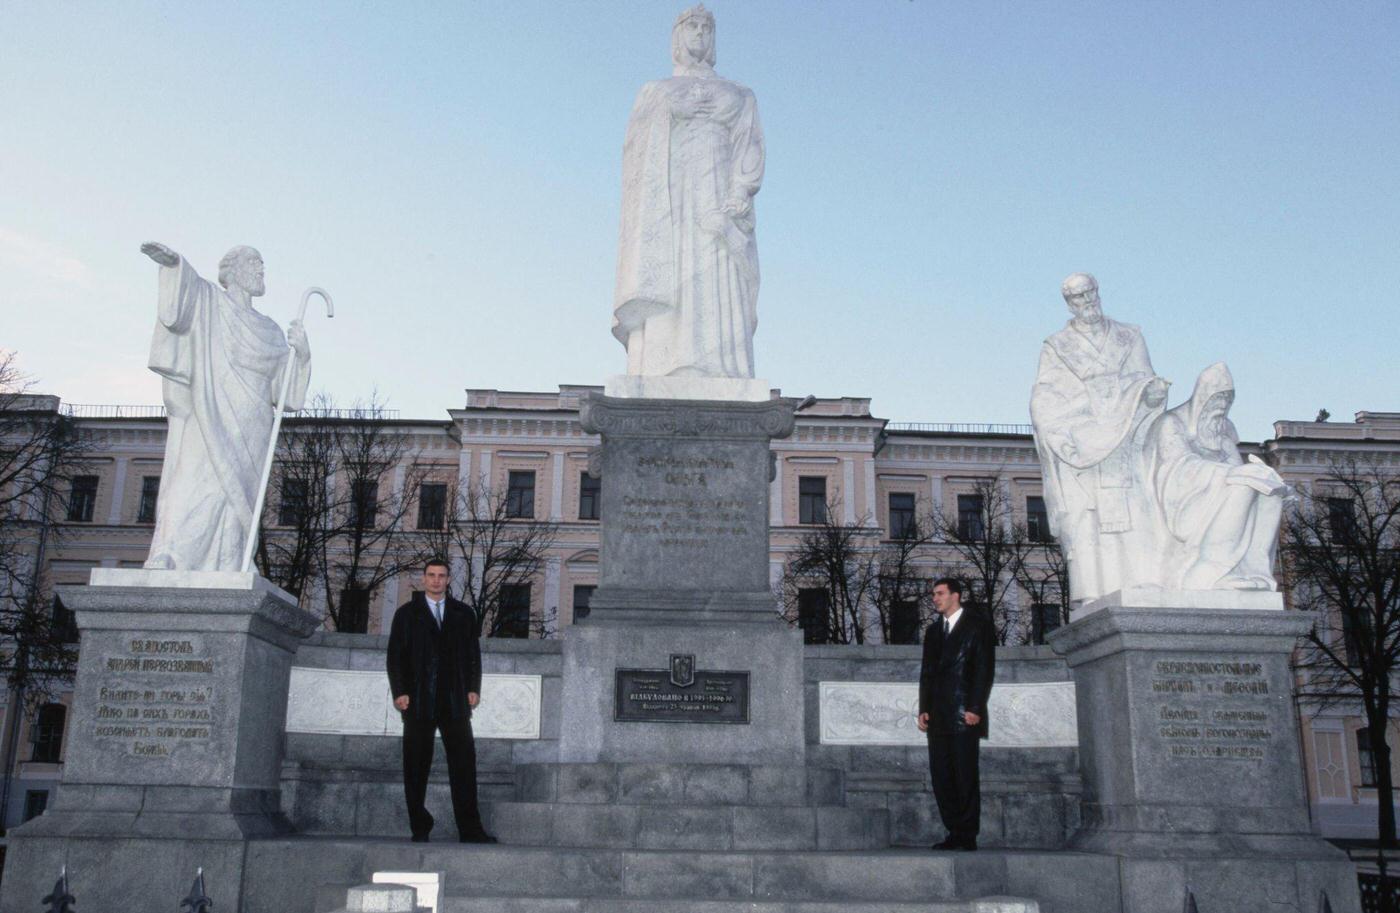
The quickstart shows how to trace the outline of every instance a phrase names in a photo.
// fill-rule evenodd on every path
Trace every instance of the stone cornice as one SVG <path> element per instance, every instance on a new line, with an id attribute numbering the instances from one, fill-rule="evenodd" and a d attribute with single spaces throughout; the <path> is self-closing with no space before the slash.
<path id="1" fill-rule="evenodd" d="M 735 440 L 784 438 L 792 433 L 795 423 L 792 403 L 786 400 L 772 400 L 761 402 L 720 402 L 673 400 L 627 399 L 594 394 L 583 399 L 579 420 L 585 430 L 616 438 L 669 436 Z"/>

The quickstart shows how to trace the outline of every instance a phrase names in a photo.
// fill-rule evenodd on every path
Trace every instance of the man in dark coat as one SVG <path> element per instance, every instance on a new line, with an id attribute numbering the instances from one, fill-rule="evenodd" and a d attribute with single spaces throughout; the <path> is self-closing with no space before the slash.
<path id="1" fill-rule="evenodd" d="M 988 701 L 993 682 L 995 637 L 990 621 L 982 613 L 961 608 L 962 584 L 953 578 L 940 578 L 932 589 L 933 602 L 941 618 L 929 627 L 925 634 L 921 669 L 918 729 L 928 734 L 930 770 L 935 799 L 948 837 L 932 849 L 976 851 L 980 820 L 979 744 L 988 734 Z"/>
<path id="2" fill-rule="evenodd" d="M 434 558 L 424 566 L 423 592 L 395 610 L 387 654 L 387 669 L 395 705 L 403 717 L 402 755 L 405 793 L 413 842 L 427 842 L 435 820 L 425 808 L 426 788 L 433 757 L 435 732 L 441 733 L 447 761 L 454 815 L 461 842 L 496 843 L 481 824 L 477 796 L 475 749 L 470 717 L 479 700 L 482 668 L 476 620 L 471 608 L 447 595 L 449 572 L 446 562 Z"/>

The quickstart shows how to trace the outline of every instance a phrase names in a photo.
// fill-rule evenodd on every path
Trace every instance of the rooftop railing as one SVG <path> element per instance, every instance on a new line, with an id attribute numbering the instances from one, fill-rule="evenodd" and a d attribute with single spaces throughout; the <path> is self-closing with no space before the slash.
<path id="1" fill-rule="evenodd" d="M 886 433 L 901 432 L 979 434 L 996 434 L 1031 435 L 1033 431 L 1031 424 L 997 423 L 950 423 L 890 422 L 885 427 Z"/>
<path id="2" fill-rule="evenodd" d="M 97 404 L 63 403 L 60 408 L 63 415 L 78 419 L 137 418 L 166 418 L 166 407 L 155 405 Z M 351 408 L 340 408 L 304 409 L 294 415 L 305 418 L 399 420 L 400 409 L 379 409 L 371 410 Z"/>

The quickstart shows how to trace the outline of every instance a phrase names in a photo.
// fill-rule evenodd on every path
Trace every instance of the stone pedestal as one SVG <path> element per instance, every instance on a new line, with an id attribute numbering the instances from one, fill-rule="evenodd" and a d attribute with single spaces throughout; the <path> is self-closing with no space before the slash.
<path id="1" fill-rule="evenodd" d="M 1354 871 L 1343 853 L 1314 835 L 1309 817 L 1289 659 L 1296 641 L 1312 624 L 1311 614 L 1267 610 L 1173 607 L 1168 594 L 1156 593 L 1146 606 L 1116 593 L 1050 638 L 1052 647 L 1067 658 L 1075 680 L 1084 798 L 1082 825 L 1071 847 L 1120 857 L 1123 913 L 1178 913 L 1189 889 L 1201 910 L 1314 912 L 1324 890 L 1334 911 L 1360 910 Z"/>
<path id="2" fill-rule="evenodd" d="M 563 762 L 656 761 L 746 764 L 801 764 L 804 757 L 802 651 L 801 634 L 778 618 L 768 578 L 768 495 L 772 469 L 769 440 L 788 436 L 794 427 L 792 403 L 781 399 L 758 403 L 614 398 L 594 395 L 582 402 L 583 427 L 603 437 L 597 464 L 604 480 L 599 583 L 587 621 L 566 632 L 563 650 L 563 701 L 560 751 Z M 669 720 L 640 720 L 628 713 L 667 715 L 662 705 L 671 707 Z M 641 680 L 657 697 L 647 701 L 633 685 Z"/>
<path id="3" fill-rule="evenodd" d="M 62 782 L 46 813 L 13 832 L 1 910 L 27 909 L 39 895 L 28 896 L 66 862 L 75 894 L 91 909 L 157 909 L 168 905 L 197 866 L 205 867 L 211 891 L 237 897 L 245 841 L 284 832 L 289 828 L 279 809 L 279 782 L 290 667 L 298 645 L 318 624 L 285 593 L 253 574 L 201 575 L 175 572 L 98 570 L 91 586 L 63 588 L 64 602 L 75 610 L 81 643 Z"/>

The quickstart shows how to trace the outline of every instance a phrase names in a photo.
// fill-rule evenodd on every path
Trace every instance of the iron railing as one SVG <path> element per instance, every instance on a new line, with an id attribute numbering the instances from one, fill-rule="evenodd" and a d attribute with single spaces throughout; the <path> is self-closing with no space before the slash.
<path id="1" fill-rule="evenodd" d="M 998 434 L 1031 435 L 1033 430 L 1031 424 L 999 423 L 959 423 L 889 422 L 885 427 L 886 432 L 956 433 L 961 434 Z"/>

